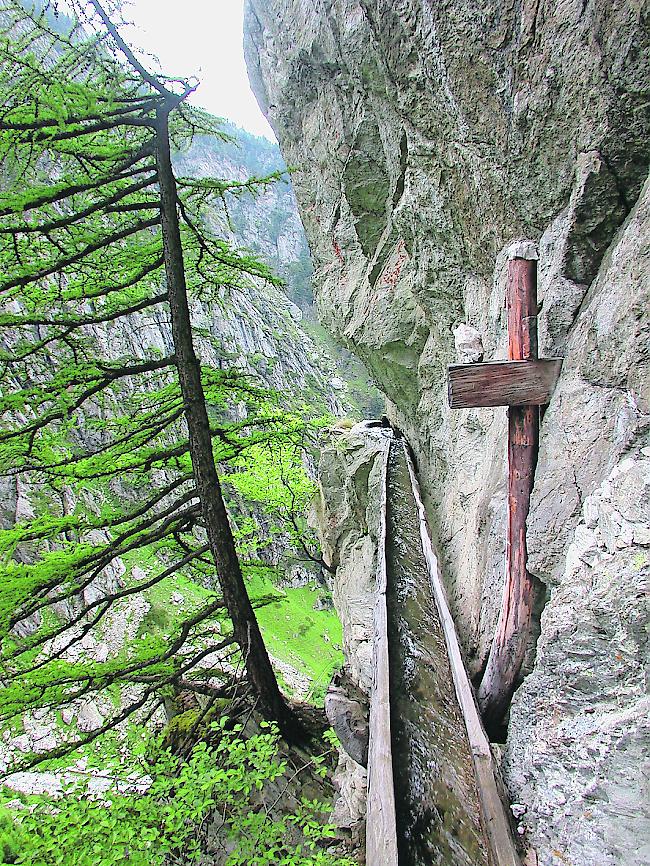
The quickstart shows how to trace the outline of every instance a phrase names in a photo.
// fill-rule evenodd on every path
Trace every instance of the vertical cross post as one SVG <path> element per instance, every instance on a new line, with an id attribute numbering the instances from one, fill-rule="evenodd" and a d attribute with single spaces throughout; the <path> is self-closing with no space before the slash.
<path id="1" fill-rule="evenodd" d="M 518 678 L 527 648 L 535 599 L 534 581 L 527 569 L 526 525 L 537 458 L 539 438 L 539 405 L 513 405 L 508 407 L 508 519 L 506 553 L 507 565 L 501 612 L 484 675 L 478 693 L 478 700 L 488 731 L 499 726 L 508 707 Z M 537 359 L 537 306 L 536 261 L 513 257 L 509 262 L 507 285 L 507 308 L 509 360 L 514 361 L 533 361 Z"/>

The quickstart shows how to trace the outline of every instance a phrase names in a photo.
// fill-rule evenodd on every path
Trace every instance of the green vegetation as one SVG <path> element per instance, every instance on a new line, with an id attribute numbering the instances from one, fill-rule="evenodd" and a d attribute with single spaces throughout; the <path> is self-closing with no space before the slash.
<path id="1" fill-rule="evenodd" d="M 320 585 L 310 584 L 300 587 L 279 588 L 277 584 L 278 576 L 275 570 L 265 565 L 247 564 L 244 569 L 247 586 L 266 645 L 273 659 L 291 666 L 299 676 L 305 677 L 313 683 L 306 697 L 312 703 L 322 704 L 324 693 L 334 672 L 343 664 L 341 624 L 336 613 L 329 605 L 329 593 Z M 154 635 L 166 640 L 172 632 L 175 618 L 197 611 L 211 597 L 211 592 L 194 581 L 180 574 L 162 581 L 143 594 L 151 606 L 138 631 L 138 636 Z M 225 631 L 228 627 L 228 619 L 215 615 L 214 619 L 206 621 L 205 626 L 217 625 Z M 285 687 L 291 687 L 284 676 Z"/>
<path id="2" fill-rule="evenodd" d="M 317 590 L 312 586 L 286 589 L 286 596 L 261 608 L 256 614 L 268 648 L 273 656 L 287 663 L 312 680 L 313 684 L 310 694 L 311 700 L 320 703 L 334 671 L 343 663 L 341 624 L 335 612 L 328 608 L 317 610 L 313 607 L 322 597 L 323 589 Z"/>
<path id="3" fill-rule="evenodd" d="M 23 797 L 20 809 L 0 809 L 0 852 L 3 864 L 43 866 L 93 866 L 165 866 L 200 862 L 207 844 L 231 849 L 225 861 L 226 866 L 253 864 L 260 866 L 349 866 L 351 861 L 330 855 L 325 848 L 334 835 L 334 828 L 321 820 L 328 807 L 317 801 L 303 800 L 296 811 L 279 816 L 271 814 L 269 797 L 264 794 L 268 783 L 289 785 L 287 761 L 278 755 L 278 731 L 271 726 L 243 740 L 240 725 L 231 730 L 225 728 L 226 718 L 211 726 L 215 746 L 200 742 L 185 761 L 163 747 L 162 740 L 140 737 L 133 750 L 140 760 L 139 774 L 126 774 L 119 764 L 101 767 L 102 777 L 112 780 L 109 789 L 100 794 L 91 794 L 82 775 L 63 798 Z M 312 766 L 302 767 L 324 777 L 326 752 L 313 757 Z"/>
<path id="4" fill-rule="evenodd" d="M 317 429 L 259 381 L 221 361 L 216 344 L 217 365 L 198 365 L 187 295 L 227 311 L 229 293 L 256 280 L 278 283 L 268 267 L 210 230 L 210 214 L 273 182 L 276 176 L 240 181 L 173 176 L 169 155 L 170 139 L 180 146 L 201 137 L 226 144 L 229 138 L 214 120 L 184 104 L 190 85 L 151 76 L 125 46 L 99 1 L 78 9 L 81 19 L 51 28 L 52 16 L 26 10 L 17 0 L 4 0 L 0 52 L 4 111 L 0 124 L 0 155 L 5 183 L 0 196 L 0 320 L 2 375 L 0 471 L 27 491 L 29 505 L 17 524 L 0 532 L 3 584 L 0 599 L 0 630 L 5 638 L 1 657 L 6 698 L 0 716 L 7 723 L 22 712 L 71 702 L 114 685 L 139 686 L 129 705 L 83 741 L 89 743 L 176 683 L 205 692 L 216 673 L 200 663 L 211 648 L 229 653 L 240 649 L 247 675 L 267 715 L 288 727 L 290 712 L 278 692 L 241 569 L 279 539 L 318 562 L 316 545 L 302 514 L 313 489 L 302 465 Z M 88 633 L 100 636 L 108 615 L 123 610 L 138 595 L 150 604 L 136 642 L 100 661 L 72 652 Z M 168 588 L 186 581 L 187 604 L 170 607 Z M 206 627 L 220 621 L 221 634 L 205 639 Z M 38 654 L 54 640 L 58 649 L 48 658 Z M 172 320 L 163 333 L 153 315 Z"/>
<path id="5" fill-rule="evenodd" d="M 233 240 L 242 197 L 269 189 L 284 170 L 247 155 L 254 177 L 246 181 L 184 175 L 180 156 L 173 169 L 170 149 L 234 146 L 227 128 L 185 103 L 192 84 L 150 74 L 128 48 L 99 0 L 71 1 L 74 17 L 59 16 L 56 4 L 0 0 L 0 440 L 0 483 L 10 502 L 0 528 L 0 726 L 15 735 L 35 718 L 48 720 L 57 744 L 47 751 L 16 747 L 10 757 L 10 772 L 41 766 L 64 775 L 78 758 L 93 758 L 117 782 L 99 796 L 78 785 L 60 799 L 33 798 L 0 814 L 0 837 L 6 863 L 54 864 L 191 863 L 206 853 L 205 827 L 222 821 L 230 863 L 334 864 L 321 845 L 331 836 L 314 803 L 291 815 L 269 817 L 259 793 L 284 773 L 276 730 L 243 739 L 225 729 L 221 711 L 258 711 L 276 722 L 287 742 L 311 735 L 277 681 L 292 689 L 290 667 L 312 684 L 308 698 L 317 702 L 340 659 L 341 628 L 332 610 L 314 604 L 328 594 L 322 585 L 282 589 L 277 578 L 285 562 L 309 561 L 316 576 L 324 564 L 305 513 L 316 488 L 308 475 L 323 423 L 318 381 L 299 399 L 269 390 L 260 374 L 273 368 L 261 355 L 252 355 L 244 372 L 206 327 L 193 328 L 193 310 L 234 318 L 233 294 L 281 284 L 269 267 Z M 168 717 L 194 738 L 215 718 L 217 739 L 197 744 L 186 762 L 161 746 L 135 742 L 128 726 Z M 77 714 L 96 700 L 100 719 L 82 727 Z M 293 274 L 307 304 L 308 267 Z M 268 326 L 296 329 L 288 310 Z M 135 777 L 145 780 L 143 793 L 128 789 Z M 272 234 L 284 229 L 279 216 L 268 226 Z M 267 645 L 281 672 L 270 664 Z"/>

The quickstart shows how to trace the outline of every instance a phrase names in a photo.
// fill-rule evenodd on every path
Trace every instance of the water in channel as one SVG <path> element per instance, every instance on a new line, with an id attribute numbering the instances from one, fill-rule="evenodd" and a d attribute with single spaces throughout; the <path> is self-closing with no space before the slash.
<path id="1" fill-rule="evenodd" d="M 481 822 L 479 801 L 471 754 L 461 713 L 456 698 L 442 630 L 432 593 L 421 543 L 417 508 L 412 492 L 408 468 L 401 442 L 392 442 L 388 465 L 387 526 L 387 592 L 393 770 L 395 786 L 399 866 L 489 866 L 490 862 Z"/>

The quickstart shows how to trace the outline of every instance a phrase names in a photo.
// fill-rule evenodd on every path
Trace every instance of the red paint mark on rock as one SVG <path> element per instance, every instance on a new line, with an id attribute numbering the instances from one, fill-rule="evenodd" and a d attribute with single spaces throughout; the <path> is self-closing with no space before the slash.
<path id="1" fill-rule="evenodd" d="M 404 265 L 408 259 L 408 254 L 406 250 L 404 241 L 401 238 L 396 247 L 394 255 L 396 255 L 395 263 L 390 267 L 386 269 L 382 275 L 379 285 L 394 289 L 399 279 Z"/>

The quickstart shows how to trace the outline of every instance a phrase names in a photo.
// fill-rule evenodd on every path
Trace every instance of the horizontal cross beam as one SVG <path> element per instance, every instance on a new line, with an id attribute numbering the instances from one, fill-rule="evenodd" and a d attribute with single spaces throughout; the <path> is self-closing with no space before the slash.
<path id="1" fill-rule="evenodd" d="M 562 363 L 561 359 L 534 360 L 499 361 L 457 365 L 450 365 L 448 380 L 449 404 L 451 408 L 538 405 L 548 404 L 559 376 Z"/>

